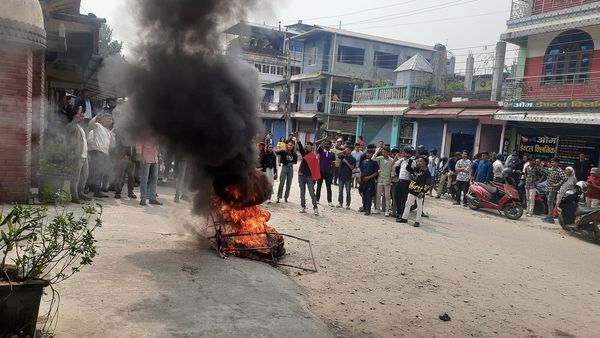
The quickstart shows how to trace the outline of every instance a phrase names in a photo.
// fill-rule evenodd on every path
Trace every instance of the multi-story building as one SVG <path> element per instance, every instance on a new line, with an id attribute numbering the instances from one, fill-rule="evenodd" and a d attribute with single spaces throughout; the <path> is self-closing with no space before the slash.
<path id="1" fill-rule="evenodd" d="M 581 152 L 587 155 L 593 163 L 598 163 L 600 144 L 600 32 L 600 0 L 513 0 L 511 15 L 506 32 L 501 36 L 501 40 L 518 46 L 519 53 L 516 77 L 507 80 L 504 87 L 503 109 L 496 114 L 496 119 L 508 121 L 506 150 L 518 149 L 520 153 L 542 158 L 547 158 L 558 155 L 564 165 L 573 163 Z"/>
<path id="2" fill-rule="evenodd" d="M 314 26 L 311 30 L 293 37 L 291 41 L 302 42 L 304 49 L 301 70 L 301 74 L 292 76 L 294 111 L 293 116 L 296 121 L 296 129 L 302 133 L 306 139 L 313 139 L 315 134 L 324 130 L 354 136 L 357 124 L 355 116 L 347 114 L 351 106 L 355 87 L 372 86 L 376 84 L 393 83 L 396 76 L 394 70 L 401 64 L 418 53 L 428 60 L 433 60 L 434 50 L 431 46 L 353 32 L 347 30 Z"/>

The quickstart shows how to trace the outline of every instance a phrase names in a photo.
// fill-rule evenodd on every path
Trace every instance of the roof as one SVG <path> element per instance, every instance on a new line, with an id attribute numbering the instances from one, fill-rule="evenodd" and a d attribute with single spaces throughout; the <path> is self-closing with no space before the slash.
<path id="1" fill-rule="evenodd" d="M 389 116 L 400 116 L 404 115 L 406 111 L 407 111 L 411 108 L 407 106 L 393 105 L 386 106 L 382 105 L 354 105 L 348 110 L 347 115 L 366 115 Z"/>
<path id="2" fill-rule="evenodd" d="M 595 125 L 600 125 L 600 113 L 596 112 L 588 112 L 582 111 L 578 112 L 574 111 L 565 112 L 561 111 L 524 111 L 504 110 L 505 109 L 498 111 L 493 118 L 500 120 L 526 122 L 553 123 L 559 123 Z"/>
<path id="3" fill-rule="evenodd" d="M 328 33 L 357 38 L 360 39 L 385 43 L 393 45 L 397 45 L 406 47 L 410 47 L 427 51 L 435 51 L 432 46 L 416 43 L 399 40 L 378 36 L 370 35 L 362 33 L 354 32 L 346 30 L 333 28 L 329 27 L 317 26 L 318 27 L 300 35 L 293 37 L 293 39 L 304 39 L 319 33 Z"/>
<path id="4" fill-rule="evenodd" d="M 458 118 L 458 116 L 463 110 L 463 108 L 442 108 L 438 109 L 416 109 L 408 111 L 404 115 L 405 117 L 420 118 Z"/>
<path id="5" fill-rule="evenodd" d="M 412 57 L 397 68 L 393 72 L 410 71 L 418 71 L 422 72 L 433 73 L 433 67 L 421 54 L 417 53 Z"/>
<path id="6" fill-rule="evenodd" d="M 261 24 L 252 23 L 244 21 L 240 21 L 240 22 L 232 26 L 225 30 L 225 33 L 236 35 L 264 35 L 271 36 L 275 34 L 283 36 L 286 32 L 286 30 L 282 30 L 278 27 Z M 293 35 L 297 35 L 301 33 L 294 30 L 287 28 L 287 34 Z"/>

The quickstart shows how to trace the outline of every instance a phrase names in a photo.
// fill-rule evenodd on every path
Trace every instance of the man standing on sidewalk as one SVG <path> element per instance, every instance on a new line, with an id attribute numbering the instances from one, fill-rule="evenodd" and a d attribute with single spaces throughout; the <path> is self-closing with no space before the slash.
<path id="1" fill-rule="evenodd" d="M 454 202 L 454 205 L 460 205 L 461 201 L 461 193 L 463 196 L 463 205 L 467 206 L 467 195 L 469 188 L 471 176 L 472 164 L 468 156 L 468 154 L 465 150 L 462 154 L 462 158 L 456 163 L 455 170 L 457 176 L 456 181 L 456 202 Z"/>
<path id="2" fill-rule="evenodd" d="M 344 200 L 343 196 L 344 188 L 346 191 L 346 209 L 350 209 L 351 197 L 351 188 L 353 177 L 353 170 L 356 166 L 356 162 L 355 158 L 351 154 L 352 148 L 348 145 L 343 153 L 339 154 L 341 161 L 341 166 L 339 172 L 339 182 L 338 208 L 342 208 Z"/>
<path id="3" fill-rule="evenodd" d="M 301 142 L 298 141 L 298 150 L 303 157 L 298 172 L 298 179 L 300 188 L 301 208 L 300 213 L 306 213 L 306 192 L 307 188 L 312 202 L 314 214 L 315 216 L 319 216 L 318 207 L 314 189 L 314 181 L 319 180 L 320 178 L 320 170 L 317 156 L 313 151 L 313 143 L 307 141 L 306 148 L 303 147 Z"/>
<path id="4" fill-rule="evenodd" d="M 109 114 L 101 114 L 95 116 L 89 121 L 88 148 L 90 172 L 90 188 L 94 193 L 94 197 L 99 198 L 105 198 L 109 196 L 101 192 L 103 184 L 103 178 L 106 178 L 109 170 L 111 169 L 109 165 L 110 161 L 109 152 L 111 147 L 114 147 L 115 142 L 113 133 L 108 129 L 112 122 L 112 116 Z"/>
<path id="5" fill-rule="evenodd" d="M 535 198 L 537 191 L 537 186 L 542 180 L 543 174 L 535 160 L 533 158 L 529 158 L 529 164 L 525 170 L 524 169 L 525 179 L 526 200 L 527 206 L 527 217 L 532 217 L 534 213 L 535 203 Z"/>
<path id="6" fill-rule="evenodd" d="M 294 171 L 293 166 L 297 163 L 298 159 L 296 152 L 295 142 L 291 139 L 286 142 L 286 151 L 277 151 L 277 155 L 281 157 L 280 158 L 281 172 L 279 178 L 279 184 L 277 198 L 277 203 L 279 203 L 283 195 L 286 203 L 288 200 Z M 283 194 L 283 190 L 285 184 L 285 196 Z"/>
<path id="7" fill-rule="evenodd" d="M 332 207 L 334 206 L 332 202 L 332 185 L 333 175 L 332 170 L 336 155 L 331 151 L 331 143 L 326 140 L 322 142 L 317 151 L 319 156 L 320 178 L 317 182 L 316 197 L 318 203 L 320 201 L 322 184 L 324 180 L 325 182 L 327 194 L 327 201 L 329 206 Z"/>
<path id="8" fill-rule="evenodd" d="M 72 121 L 66 126 L 67 136 L 67 142 L 76 156 L 76 161 L 74 165 L 74 170 L 73 175 L 70 181 L 70 186 L 71 198 L 73 203 L 80 203 L 80 200 L 88 200 L 84 193 L 85 185 L 89 175 L 88 158 L 88 153 L 87 136 L 82 126 L 80 125 L 84 119 L 83 111 L 82 107 L 78 107 L 76 112 L 72 117 Z"/>
<path id="9" fill-rule="evenodd" d="M 377 178 L 377 184 L 375 202 L 375 208 L 373 211 L 374 214 L 379 214 L 380 208 L 385 210 L 385 216 L 389 217 L 391 205 L 391 180 L 394 164 L 393 158 L 390 158 L 388 149 L 384 148 L 377 148 L 374 161 L 379 165 L 379 174 Z M 382 199 L 385 199 L 386 206 L 382 206 Z M 377 156 L 377 152 L 381 152 L 381 156 Z"/>
<path id="10" fill-rule="evenodd" d="M 140 205 L 145 206 L 148 199 L 151 205 L 162 205 L 162 203 L 157 200 L 156 189 L 157 191 L 158 173 L 160 156 L 158 143 L 154 140 L 148 140 L 145 142 L 137 145 L 136 152 L 139 157 L 141 167 L 140 172 L 141 170 L 140 188 L 141 198 Z"/>
<path id="11" fill-rule="evenodd" d="M 550 167 L 546 171 L 546 192 L 547 198 L 548 214 L 544 221 L 553 224 L 554 222 L 554 210 L 557 193 L 562 185 L 567 179 L 567 178 L 563 171 L 559 166 L 558 158 L 552 158 L 550 161 Z"/>

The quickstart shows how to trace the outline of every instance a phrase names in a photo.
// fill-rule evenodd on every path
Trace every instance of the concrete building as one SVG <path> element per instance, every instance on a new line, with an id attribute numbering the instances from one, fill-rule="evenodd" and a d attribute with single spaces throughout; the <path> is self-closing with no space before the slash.
<path id="1" fill-rule="evenodd" d="M 501 36 L 501 40 L 519 46 L 519 55 L 515 77 L 506 81 L 502 99 L 503 109 L 496 114 L 496 119 L 508 121 L 506 150 L 516 150 L 536 157 L 547 158 L 557 155 L 564 165 L 572 164 L 581 152 L 585 153 L 593 163 L 598 163 L 600 146 L 600 77 L 600 1 L 583 0 L 571 1 L 529 0 L 513 0 L 511 15 L 507 23 L 507 30 Z M 549 149 L 554 151 L 544 152 L 535 149 Z M 541 146 L 535 147 L 537 140 Z"/>

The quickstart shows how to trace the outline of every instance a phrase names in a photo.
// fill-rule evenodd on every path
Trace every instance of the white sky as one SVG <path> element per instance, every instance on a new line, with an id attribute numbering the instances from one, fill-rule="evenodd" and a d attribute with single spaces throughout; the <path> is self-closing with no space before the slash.
<path id="1" fill-rule="evenodd" d="M 493 46 L 483 47 L 483 45 L 495 45 L 500 35 L 505 29 L 511 6 L 511 0 L 379 0 L 363 1 L 341 0 L 263 0 L 263 4 L 273 4 L 271 9 L 264 6 L 247 20 L 252 22 L 263 23 L 276 26 L 280 20 L 283 25 L 294 23 L 301 19 L 305 23 L 338 26 L 340 21 L 343 29 L 430 45 L 440 42 L 447 45 L 448 49 L 457 56 L 457 73 L 464 73 L 466 55 L 470 50 L 475 54 L 477 73 L 490 72 L 493 64 Z M 82 0 L 81 13 L 90 12 L 107 19 L 107 23 L 114 29 L 114 37 L 125 42 L 126 48 L 130 48 L 135 42 L 136 33 L 131 11 L 128 7 L 134 0 Z M 506 64 L 510 65 L 516 58 L 515 46 L 509 44 Z M 462 48 L 476 46 L 467 50 Z"/>

